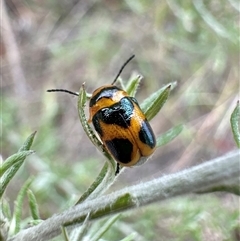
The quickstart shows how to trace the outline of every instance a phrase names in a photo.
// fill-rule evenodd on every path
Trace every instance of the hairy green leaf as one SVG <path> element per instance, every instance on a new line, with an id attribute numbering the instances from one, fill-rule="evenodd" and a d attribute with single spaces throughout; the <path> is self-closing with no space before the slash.
<path id="1" fill-rule="evenodd" d="M 35 152 L 31 150 L 27 150 L 29 151 L 20 151 L 15 154 L 14 154 L 6 159 L 3 163 L 3 164 L 0 168 L 0 177 L 11 167 L 13 167 L 16 163 L 21 162 L 23 162 L 26 157 L 31 154 Z"/>
<path id="2" fill-rule="evenodd" d="M 146 117 L 149 121 L 158 113 L 165 103 L 169 95 L 171 88 L 171 84 L 170 84 L 166 86 L 165 86 L 154 93 L 149 97 L 140 105 L 142 110 Z"/>
<path id="3" fill-rule="evenodd" d="M 19 152 L 24 151 L 25 151 L 29 150 L 32 145 L 34 138 L 37 132 L 36 131 L 32 133 L 26 140 L 23 145 L 19 150 Z"/>
<path id="4" fill-rule="evenodd" d="M 40 220 L 39 209 L 38 211 L 38 206 L 35 195 L 34 194 L 29 188 L 27 191 L 27 192 L 29 204 L 30 209 L 33 220 Z"/>
<path id="5" fill-rule="evenodd" d="M 106 221 L 103 225 L 94 235 L 90 240 L 93 241 L 98 241 L 111 227 L 119 218 L 121 214 L 117 214 L 119 215 L 116 215 Z"/>
<path id="6" fill-rule="evenodd" d="M 240 114 L 240 108 L 239 101 L 238 101 L 236 106 L 231 116 L 230 121 L 233 134 L 234 139 L 238 148 L 240 148 L 240 132 L 239 128 Z"/>
<path id="7" fill-rule="evenodd" d="M 1 184 L 0 195 L 0 199 L 1 199 L 3 194 L 6 189 L 9 182 L 10 182 L 24 162 L 25 158 L 29 155 L 33 153 L 33 151 L 29 150 L 31 151 L 22 151 L 15 154 L 10 157 L 6 160 L 6 165 L 5 163 L 1 169 L 0 168 L 1 174 L 0 182 Z M 2 174 L 3 172 L 3 176 Z"/>
<path id="8" fill-rule="evenodd" d="M 21 189 L 18 194 L 15 204 L 14 209 L 14 214 L 13 214 L 15 218 L 15 228 L 14 232 L 15 234 L 19 232 L 20 230 L 21 220 L 23 204 L 23 201 L 28 189 L 31 184 L 33 180 L 33 177 L 30 177 L 23 185 Z"/>
<path id="9" fill-rule="evenodd" d="M 136 95 L 137 89 L 138 88 L 140 83 L 142 79 L 142 76 L 139 75 L 137 76 L 134 75 L 134 77 L 131 77 L 127 84 L 127 85 L 125 89 L 128 94 L 129 95 L 134 97 Z"/>
<path id="10" fill-rule="evenodd" d="M 157 138 L 157 147 L 159 147 L 165 145 L 175 138 L 176 137 L 181 133 L 184 127 L 181 123 L 180 125 L 178 125 L 170 129 L 166 132 L 161 135 Z"/>

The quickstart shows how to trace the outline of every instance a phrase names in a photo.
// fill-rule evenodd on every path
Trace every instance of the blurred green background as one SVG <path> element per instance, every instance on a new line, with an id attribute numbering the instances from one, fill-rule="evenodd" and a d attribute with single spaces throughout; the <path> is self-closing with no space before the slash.
<path id="1" fill-rule="evenodd" d="M 84 81 L 88 93 L 105 84 L 110 84 L 121 66 L 130 55 L 135 54 L 135 59 L 125 68 L 122 78 L 127 81 L 134 72 L 144 76 L 136 97 L 140 103 L 153 92 L 169 82 L 177 81 L 178 85 L 171 93 L 169 99 L 159 114 L 150 122 L 157 136 L 178 124 L 185 124 L 185 130 L 171 143 L 157 150 L 152 158 L 143 166 L 126 169 L 113 186 L 112 190 L 178 171 L 221 155 L 236 148 L 230 128 L 229 119 L 239 97 L 239 25 L 240 3 L 236 0 L 192 0 L 181 1 L 165 0 L 161 1 L 153 0 L 128 1 L 106 0 L 77 1 L 72 0 L 32 1 L 8 0 L 6 4 L 7 15 L 3 16 L 1 46 L 1 107 L 2 121 L 1 154 L 4 159 L 16 152 L 29 134 L 36 130 L 37 134 L 33 147 L 37 154 L 29 157 L 9 187 L 5 196 L 12 205 L 23 182 L 31 175 L 35 176 L 35 180 L 31 187 L 37 198 L 43 219 L 72 205 L 96 177 L 104 162 L 103 157 L 86 137 L 78 120 L 77 105 L 77 98 L 63 93 L 46 93 L 47 89 L 60 88 L 78 91 Z M 239 226 L 239 198 L 233 195 L 224 193 L 179 198 L 126 214 L 113 229 L 106 234 L 106 240 L 119 240 L 135 230 L 138 236 L 137 240 L 240 240 L 239 230 L 235 227 Z M 23 216 L 29 216 L 27 207 Z"/>

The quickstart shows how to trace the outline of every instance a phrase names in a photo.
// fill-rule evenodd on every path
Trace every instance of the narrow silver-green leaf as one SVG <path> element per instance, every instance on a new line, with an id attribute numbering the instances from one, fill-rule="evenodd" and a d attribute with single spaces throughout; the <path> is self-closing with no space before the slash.
<path id="1" fill-rule="evenodd" d="M 90 213 L 89 212 L 85 219 L 82 225 L 80 226 L 82 227 L 79 227 L 73 230 L 72 234 L 71 232 L 70 240 L 73 241 L 79 241 L 83 240 L 86 233 L 87 233 L 87 228 L 88 230 L 90 222 L 89 224 Z"/>
<path id="2" fill-rule="evenodd" d="M 116 215 L 106 221 L 103 225 L 94 235 L 90 240 L 91 241 L 98 241 L 111 227 L 119 218 L 121 214 L 117 214 L 119 215 Z"/>
<path id="3" fill-rule="evenodd" d="M 97 178 L 93 183 L 78 201 L 77 204 L 88 198 L 88 197 L 98 189 L 97 193 L 101 193 L 102 192 L 108 188 L 110 183 L 112 183 L 115 176 L 116 164 L 116 163 L 112 157 L 108 152 L 106 148 L 99 139 L 91 127 L 88 123 L 84 110 L 86 103 L 87 98 L 86 97 L 86 93 L 83 85 L 80 89 L 79 93 L 78 104 L 78 112 L 80 121 L 83 128 L 86 134 L 90 140 L 103 154 L 107 159 L 109 163 L 105 164 Z M 99 185 L 103 183 L 106 185 Z"/>
<path id="4" fill-rule="evenodd" d="M 87 95 L 86 97 L 86 92 L 83 85 L 80 89 L 79 93 L 78 104 L 78 112 L 80 121 L 83 128 L 86 134 L 90 140 L 100 151 L 104 152 L 104 151 L 108 153 L 106 149 L 103 145 L 102 143 L 96 135 L 92 128 L 91 127 L 88 123 L 84 110 L 84 108 L 86 105 Z M 110 158 L 111 160 L 111 155 L 107 155 L 109 160 Z"/>
<path id="5" fill-rule="evenodd" d="M 231 115 L 230 121 L 233 135 L 235 141 L 238 148 L 240 148 L 240 132 L 239 128 L 240 114 L 240 108 L 239 101 L 238 101 L 236 106 L 232 114 Z"/>
<path id="6" fill-rule="evenodd" d="M 154 93 L 149 97 L 140 105 L 142 110 L 146 117 L 149 121 L 158 113 L 166 101 L 169 95 L 171 87 L 171 84 L 170 84 L 166 87 L 162 88 L 156 92 Z"/>
<path id="7" fill-rule="evenodd" d="M 34 152 L 32 151 L 24 151 L 15 154 L 11 156 L 12 158 L 9 157 L 7 164 L 4 167 L 4 173 L 2 169 L 1 171 L 1 175 L 3 172 L 3 174 L 0 179 L 1 186 L 0 191 L 0 199 L 1 199 L 3 194 L 6 189 L 8 184 L 15 175 L 16 173 L 24 162 L 26 156 Z M 12 163 L 14 163 L 14 164 L 10 166 L 8 165 Z"/>
<path id="8" fill-rule="evenodd" d="M 6 159 L 3 164 L 0 168 L 0 181 L 1 185 L 0 194 L 0 200 L 8 184 L 15 175 L 23 163 L 26 157 L 34 152 L 35 151 L 29 150 L 31 146 L 35 136 L 36 132 L 34 132 L 27 138 L 23 145 L 19 150 L 18 153 L 15 154 Z"/>
<path id="9" fill-rule="evenodd" d="M 29 205 L 31 213 L 31 215 L 34 221 L 35 220 L 40 220 L 40 218 L 38 206 L 35 195 L 34 194 L 29 188 L 27 191 Z"/>
<path id="10" fill-rule="evenodd" d="M 64 240 L 65 241 L 70 241 L 70 238 L 69 240 L 67 229 L 63 226 L 61 226 L 62 236 L 63 234 Z"/>
<path id="11" fill-rule="evenodd" d="M 1 167 L 0 168 L 0 178 L 6 171 L 6 170 L 13 166 L 18 162 L 22 161 L 29 155 L 35 152 L 31 150 L 26 150 L 24 151 L 20 151 L 15 154 L 14 154 L 6 159 L 3 163 Z"/>
<path id="12" fill-rule="evenodd" d="M 105 164 L 101 170 L 99 174 L 95 180 L 91 185 L 82 195 L 75 205 L 76 205 L 82 202 L 88 198 L 94 191 L 99 185 L 103 180 L 108 170 L 108 163 L 105 163 Z"/>
<path id="13" fill-rule="evenodd" d="M 4 216 L 9 220 L 10 220 L 12 216 L 10 204 L 8 200 L 4 199 L 2 199 L 1 202 L 1 208 Z"/>
<path id="14" fill-rule="evenodd" d="M 142 79 L 142 76 L 139 75 L 137 76 L 134 75 L 134 77 L 131 77 L 127 84 L 127 87 L 126 85 L 125 89 L 128 94 L 129 95 L 133 97 L 135 96 L 140 83 Z"/>
<path id="15" fill-rule="evenodd" d="M 23 185 L 21 189 L 18 194 L 17 198 L 15 202 L 14 211 L 13 215 L 15 218 L 15 227 L 14 234 L 18 233 L 20 230 L 21 219 L 23 206 L 23 201 L 27 191 L 29 187 L 33 180 L 33 177 L 30 177 Z"/>
<path id="16" fill-rule="evenodd" d="M 5 219 L 3 212 L 2 214 L 2 210 L 0 210 L 0 241 L 6 241 L 8 237 L 9 233 L 9 221 L 6 217 Z"/>
<path id="17" fill-rule="evenodd" d="M 83 129 L 90 140 L 95 146 L 99 148 L 99 146 L 103 146 L 101 142 L 98 137 L 97 137 L 92 129 L 88 123 L 84 110 L 84 109 L 86 105 L 87 98 L 85 89 L 83 84 L 79 91 L 78 104 L 78 112 L 80 121 L 83 128 Z"/>
<path id="18" fill-rule="evenodd" d="M 181 133 L 184 127 L 181 123 L 180 125 L 178 125 L 170 129 L 157 138 L 157 147 L 159 147 L 165 145 L 171 141 Z"/>
<path id="19" fill-rule="evenodd" d="M 19 150 L 19 152 L 24 151 L 25 151 L 29 150 L 32 145 L 34 138 L 37 132 L 36 131 L 32 133 L 26 140 L 23 145 Z"/>
<path id="20" fill-rule="evenodd" d="M 131 233 L 131 234 L 124 238 L 119 241 L 129 241 L 136 240 L 136 233 Z"/>

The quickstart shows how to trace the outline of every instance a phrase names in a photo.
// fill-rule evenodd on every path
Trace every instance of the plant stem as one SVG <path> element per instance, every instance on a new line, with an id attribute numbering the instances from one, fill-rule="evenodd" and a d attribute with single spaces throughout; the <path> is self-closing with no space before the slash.
<path id="1" fill-rule="evenodd" d="M 90 211 L 90 220 L 96 219 L 116 213 L 121 213 L 124 211 L 164 200 L 181 195 L 187 194 L 210 189 L 211 188 L 221 186 L 233 179 L 238 180 L 240 169 L 240 164 L 239 151 L 237 150 L 215 159 L 177 173 L 165 176 L 143 183 L 128 187 L 110 194 L 93 199 L 73 207 L 59 214 L 53 216 L 34 227 L 23 230 L 15 236 L 7 240 L 10 241 L 35 241 L 48 240 L 60 234 L 61 230 L 60 226 L 68 226 L 83 222 Z"/>

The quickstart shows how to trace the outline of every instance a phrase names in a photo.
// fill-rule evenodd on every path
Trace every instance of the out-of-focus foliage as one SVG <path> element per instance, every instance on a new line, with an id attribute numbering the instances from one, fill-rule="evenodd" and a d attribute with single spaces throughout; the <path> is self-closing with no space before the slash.
<path id="1" fill-rule="evenodd" d="M 86 137 L 78 120 L 77 107 L 77 98 L 59 93 L 55 94 L 45 93 L 48 88 L 63 88 L 78 91 L 84 81 L 88 93 L 101 85 L 111 83 L 121 65 L 132 53 L 136 54 L 135 60 L 128 65 L 121 77 L 126 81 L 134 70 L 144 77 L 138 90 L 136 98 L 141 102 L 153 92 L 170 82 L 177 81 L 177 86 L 171 93 L 160 114 L 150 121 L 157 136 L 180 124 L 185 124 L 184 133 L 163 148 L 159 148 L 151 159 L 143 166 L 126 170 L 119 178 L 114 188 L 182 169 L 223 153 L 235 148 L 229 120 L 237 98 L 239 86 L 239 5 L 236 0 L 221 1 L 213 0 L 208 1 L 198 0 L 175 1 L 171 0 L 159 1 L 122 1 L 110 0 L 98 1 L 94 0 L 88 1 L 24 1 L 6 1 L 9 19 L 21 59 L 20 64 L 24 74 L 25 82 L 18 76 L 14 76 L 15 65 L 9 59 L 7 54 L 12 43 L 2 41 L 0 54 L 2 61 L 1 72 L 3 80 L 1 87 L 1 105 L 2 121 L 1 154 L 4 159 L 16 151 L 26 137 L 35 130 L 38 132 L 33 147 L 37 154 L 31 156 L 31 160 L 26 162 L 8 188 L 6 194 L 12 206 L 20 189 L 29 176 L 35 176 L 30 188 L 38 202 L 41 218 L 45 218 L 74 203 L 96 176 L 104 162 L 103 158 Z M 159 230 L 155 224 L 160 222 L 161 240 L 168 240 L 182 230 L 182 239 L 209 240 L 214 232 L 219 240 L 228 238 L 226 230 L 232 238 L 235 234 L 237 200 L 232 196 L 218 197 L 212 197 L 207 208 L 204 200 L 198 205 L 189 206 L 189 200 L 180 200 L 180 205 L 187 207 L 184 212 L 176 212 L 176 205 L 168 206 L 166 221 L 157 207 L 145 217 L 141 215 L 137 219 L 142 226 L 137 230 L 140 237 L 150 240 L 158 237 L 148 239 L 148 231 Z M 129 226 L 122 222 L 117 231 L 113 232 L 110 239 L 120 239 L 135 231 L 134 220 L 129 219 Z M 221 208 L 223 217 L 218 218 L 219 212 L 215 213 L 212 207 Z M 180 215 L 185 222 L 176 220 Z M 227 224 L 217 220 L 229 220 Z M 29 216 L 24 209 L 23 215 Z"/>

